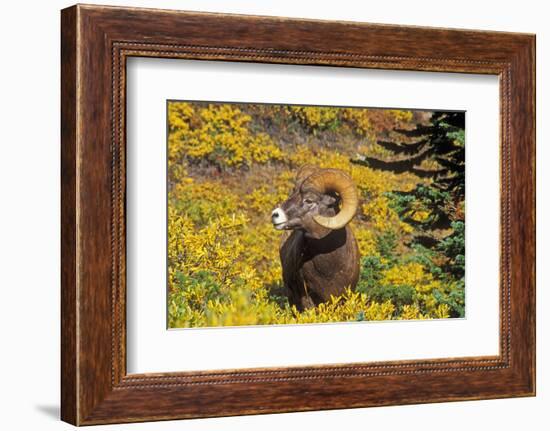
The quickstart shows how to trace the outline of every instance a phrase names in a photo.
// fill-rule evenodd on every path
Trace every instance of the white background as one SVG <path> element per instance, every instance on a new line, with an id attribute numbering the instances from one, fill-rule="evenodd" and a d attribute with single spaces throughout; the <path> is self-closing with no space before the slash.
<path id="1" fill-rule="evenodd" d="M 59 405 L 59 87 L 59 9 L 71 3 L 63 1 L 4 2 L 0 16 L 0 26 L 3 56 L 0 71 L 0 108 L 1 128 L 0 179 L 2 198 L 0 213 L 0 265 L 2 348 L 0 359 L 2 378 L 0 389 L 2 410 L 0 426 L 8 430 L 29 429 L 51 430 L 71 428 L 57 420 Z M 550 273 L 543 263 L 549 259 L 550 232 L 542 220 L 550 218 L 549 171 L 550 153 L 546 144 L 550 129 L 546 120 L 550 116 L 549 71 L 550 31 L 544 2 L 535 0 L 482 2 L 465 0 L 449 5 L 441 1 L 421 1 L 363 2 L 355 0 L 340 0 L 336 2 L 281 0 L 264 1 L 204 0 L 191 1 L 141 0 L 110 2 L 106 0 L 102 3 L 180 9 L 366 21 L 385 23 L 532 32 L 537 32 L 538 202 L 538 280 L 537 309 L 538 397 L 530 398 L 316 412 L 99 427 L 95 429 L 200 430 L 315 429 L 319 430 L 352 429 L 463 430 L 473 429 L 538 430 L 548 429 L 550 394 L 548 313 L 549 297 L 544 290 Z"/>
<path id="2" fill-rule="evenodd" d="M 382 71 L 345 68 L 256 64 L 141 58 L 128 62 L 128 115 L 127 172 L 128 176 L 127 223 L 128 373 L 360 362 L 470 356 L 498 355 L 499 255 L 499 182 L 499 81 L 497 76 L 396 71 Z M 363 106 L 452 109 L 466 111 L 466 319 L 267 326 L 166 330 L 166 99 L 209 100 Z"/>

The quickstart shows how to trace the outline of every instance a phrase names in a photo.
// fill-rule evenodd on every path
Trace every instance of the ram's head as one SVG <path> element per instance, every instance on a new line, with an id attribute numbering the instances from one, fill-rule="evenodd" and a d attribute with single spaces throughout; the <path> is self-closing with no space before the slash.
<path id="1" fill-rule="evenodd" d="M 271 217 L 273 225 L 277 229 L 295 230 L 302 229 L 316 237 L 321 232 L 340 229 L 347 225 L 355 215 L 358 204 L 358 197 L 356 188 L 351 178 L 344 172 L 338 169 L 322 169 L 308 164 L 300 169 L 297 175 L 294 189 L 287 200 L 273 210 Z"/>

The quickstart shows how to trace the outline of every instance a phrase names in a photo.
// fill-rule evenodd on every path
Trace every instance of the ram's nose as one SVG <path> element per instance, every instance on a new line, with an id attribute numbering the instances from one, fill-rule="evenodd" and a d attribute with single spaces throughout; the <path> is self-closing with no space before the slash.
<path id="1" fill-rule="evenodd" d="M 274 224 L 278 224 L 282 218 L 284 214 L 283 210 L 281 208 L 277 208 L 273 210 L 271 216 L 272 221 Z"/>
<path id="2" fill-rule="evenodd" d="M 287 220 L 287 218 L 285 212 L 279 207 L 272 211 L 271 218 L 273 225 L 277 227 L 282 226 Z"/>

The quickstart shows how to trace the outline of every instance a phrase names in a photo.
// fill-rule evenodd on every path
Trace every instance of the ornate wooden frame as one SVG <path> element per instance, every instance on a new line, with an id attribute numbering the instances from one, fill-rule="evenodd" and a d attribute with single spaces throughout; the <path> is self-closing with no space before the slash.
<path id="1" fill-rule="evenodd" d="M 79 5 L 62 10 L 61 42 L 62 50 L 62 182 L 62 340 L 61 419 L 76 425 L 373 406 L 535 395 L 535 35 L 261 17 Z M 125 65 L 128 56 L 277 63 L 492 74 L 500 76 L 501 136 L 501 185 L 500 352 L 498 356 L 320 366 L 128 375 L 125 362 Z"/>

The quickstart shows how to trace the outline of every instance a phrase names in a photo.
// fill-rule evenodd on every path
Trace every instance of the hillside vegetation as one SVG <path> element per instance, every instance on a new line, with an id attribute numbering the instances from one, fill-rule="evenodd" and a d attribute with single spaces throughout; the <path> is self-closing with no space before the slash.
<path id="1" fill-rule="evenodd" d="M 414 142 L 401 132 L 432 125 L 432 113 L 419 111 L 243 104 L 168 102 L 168 239 L 169 327 L 231 326 L 244 325 L 464 317 L 464 193 L 442 196 L 454 211 L 447 211 L 433 196 L 437 179 L 408 170 L 398 173 L 383 167 L 374 168 L 368 160 L 396 160 L 399 156 L 389 147 L 378 142 Z M 281 233 L 273 228 L 270 221 L 271 211 L 289 196 L 297 169 L 304 164 L 343 169 L 352 176 L 361 196 L 361 206 L 352 224 L 361 252 L 361 277 L 356 290 L 320 306 L 300 313 L 288 304 L 283 290 L 278 252 Z M 433 221 L 439 210 L 449 216 L 449 224 L 430 230 L 432 242 L 427 244 L 417 240 L 427 221 Z M 431 170 L 440 167 L 436 157 L 419 161 L 421 168 Z M 454 133 L 448 138 L 463 149 L 463 135 Z"/>

